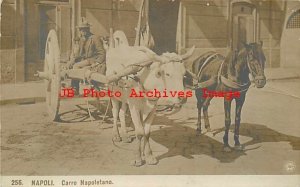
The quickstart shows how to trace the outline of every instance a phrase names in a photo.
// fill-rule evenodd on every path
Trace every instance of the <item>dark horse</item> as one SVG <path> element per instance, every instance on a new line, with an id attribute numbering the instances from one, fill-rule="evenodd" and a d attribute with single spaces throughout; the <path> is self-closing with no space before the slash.
<path id="1" fill-rule="evenodd" d="M 213 91 L 217 91 L 209 96 L 221 96 L 213 94 L 227 94 L 231 91 L 239 94 L 238 97 L 224 97 L 225 123 L 225 134 L 223 138 L 224 146 L 224 151 L 231 151 L 228 141 L 228 134 L 231 122 L 230 114 L 231 110 L 231 102 L 235 99 L 236 103 L 234 135 L 235 147 L 236 150 L 243 150 L 243 146 L 239 143 L 239 131 L 242 107 L 245 100 L 247 90 L 250 86 L 251 82 L 249 78 L 250 73 L 254 79 L 255 86 L 258 88 L 262 88 L 266 83 L 266 78 L 264 75 L 265 57 L 262 50 L 262 43 L 253 43 L 249 44 L 244 44 L 240 50 L 236 51 L 230 51 L 226 57 L 214 52 L 208 52 L 200 56 L 193 62 L 192 73 L 187 75 L 188 81 L 192 76 L 198 83 L 195 91 L 197 99 L 198 116 L 197 127 L 197 135 L 201 135 L 201 110 L 203 109 L 204 120 L 207 131 L 210 131 L 210 127 L 208 115 L 208 107 L 212 97 L 204 97 L 203 93 L 204 89 Z"/>

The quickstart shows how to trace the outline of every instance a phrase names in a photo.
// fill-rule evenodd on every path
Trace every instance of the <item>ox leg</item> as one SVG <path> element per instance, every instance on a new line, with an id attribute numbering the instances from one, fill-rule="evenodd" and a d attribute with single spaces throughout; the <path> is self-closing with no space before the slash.
<path id="1" fill-rule="evenodd" d="M 235 122 L 234 136 L 235 146 L 235 150 L 243 150 L 244 148 L 245 147 L 241 145 L 239 141 L 239 131 L 241 116 L 242 107 L 244 103 L 245 99 L 245 93 L 242 93 L 240 97 L 236 99 L 236 105 Z"/>
<path id="2" fill-rule="evenodd" d="M 231 110 L 231 105 L 232 99 L 228 100 L 224 98 L 224 102 L 225 118 L 225 133 L 223 137 L 224 147 L 224 151 L 226 152 L 230 152 L 231 150 L 231 149 L 228 142 L 228 135 L 231 122 L 231 114 L 230 116 Z"/>
<path id="3" fill-rule="evenodd" d="M 120 102 L 112 98 L 111 100 L 112 104 L 113 121 L 113 141 L 120 142 L 121 140 L 121 139 L 118 128 L 117 119 L 118 121 L 118 116 L 120 108 Z"/>
<path id="4" fill-rule="evenodd" d="M 127 104 L 126 102 L 122 102 L 121 107 L 119 114 L 119 117 L 121 125 L 121 135 L 122 141 L 126 143 L 130 143 L 131 141 L 130 137 L 128 135 L 126 127 L 125 115 L 127 110 Z"/>
<path id="5" fill-rule="evenodd" d="M 129 102 L 129 107 L 133 123 L 135 127 L 136 139 L 135 160 L 133 163 L 134 166 L 138 167 L 142 165 L 143 165 L 142 158 L 141 143 L 142 139 L 144 136 L 144 129 L 141 118 L 139 110 L 136 108 L 135 104 L 130 104 Z"/>
<path id="6" fill-rule="evenodd" d="M 145 131 L 144 144 L 144 151 L 146 163 L 149 165 L 154 165 L 158 163 L 157 159 L 153 156 L 149 141 L 150 135 L 151 126 L 155 115 L 155 110 L 151 112 L 150 112 L 145 121 L 144 120 L 145 128 L 144 126 Z"/>
<path id="7" fill-rule="evenodd" d="M 210 97 L 211 98 L 207 98 L 204 103 L 203 106 L 203 111 L 204 117 L 205 127 L 209 133 L 211 130 L 209 120 L 208 113 L 208 109 L 210 102 L 212 98 Z"/>
<path id="8" fill-rule="evenodd" d="M 202 90 L 200 89 L 196 89 L 195 94 L 196 94 L 197 102 L 198 115 L 197 124 L 196 134 L 197 136 L 201 135 L 201 114 L 203 102 L 202 94 Z"/>

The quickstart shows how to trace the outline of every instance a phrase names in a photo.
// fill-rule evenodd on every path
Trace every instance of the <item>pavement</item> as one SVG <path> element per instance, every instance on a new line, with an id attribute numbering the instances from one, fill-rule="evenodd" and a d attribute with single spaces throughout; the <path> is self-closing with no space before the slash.
<path id="1" fill-rule="evenodd" d="M 13 104 L 31 104 L 45 101 L 45 86 L 43 81 L 41 80 L 42 81 L 37 81 L 21 83 L 11 84 L 1 84 L 0 89 L 0 105 Z M 267 78 L 268 81 L 272 81 L 288 79 L 299 79 L 300 77 L 300 68 L 266 68 L 265 70 L 265 74 Z"/>

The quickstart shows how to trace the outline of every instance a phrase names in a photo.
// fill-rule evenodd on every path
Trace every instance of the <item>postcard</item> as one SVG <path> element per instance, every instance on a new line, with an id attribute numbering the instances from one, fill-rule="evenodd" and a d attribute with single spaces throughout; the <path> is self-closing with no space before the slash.
<path id="1" fill-rule="evenodd" d="M 1 144 L 1 185 L 5 187 L 16 186 L 30 187 L 35 186 L 91 187 L 104 186 L 128 187 L 137 186 L 279 186 L 300 186 L 300 114 L 300 0 L 1 0 L 1 96 L 0 100 Z"/>

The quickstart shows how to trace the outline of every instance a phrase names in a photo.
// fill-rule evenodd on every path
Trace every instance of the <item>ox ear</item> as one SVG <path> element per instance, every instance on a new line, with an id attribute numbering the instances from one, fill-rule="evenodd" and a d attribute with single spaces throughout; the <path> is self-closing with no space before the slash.
<path id="1" fill-rule="evenodd" d="M 241 42 L 245 49 L 246 48 L 248 51 L 251 47 L 251 46 L 245 42 L 243 41 Z"/>
<path id="2" fill-rule="evenodd" d="M 194 46 L 188 50 L 185 54 L 181 55 L 182 59 L 185 60 L 192 56 L 193 53 L 195 49 L 195 46 Z"/>

